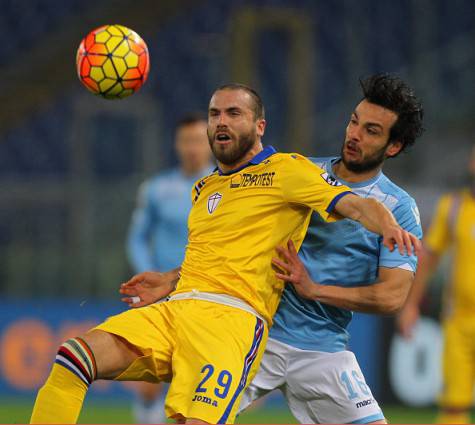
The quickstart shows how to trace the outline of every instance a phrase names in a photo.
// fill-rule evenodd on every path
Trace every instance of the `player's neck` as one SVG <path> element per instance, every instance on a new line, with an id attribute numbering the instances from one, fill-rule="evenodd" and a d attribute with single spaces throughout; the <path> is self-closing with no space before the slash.
<path id="1" fill-rule="evenodd" d="M 373 169 L 363 172 L 359 173 L 349 170 L 341 160 L 333 166 L 333 171 L 338 178 L 351 183 L 357 183 L 369 180 L 376 176 L 376 175 L 380 173 L 382 166 L 377 167 Z"/>
<path id="2" fill-rule="evenodd" d="M 219 161 L 218 162 L 219 169 L 224 173 L 228 173 L 238 169 L 246 164 L 260 152 L 263 150 L 262 142 L 258 141 L 254 145 L 244 156 L 234 163 L 230 164 L 224 164 Z"/>

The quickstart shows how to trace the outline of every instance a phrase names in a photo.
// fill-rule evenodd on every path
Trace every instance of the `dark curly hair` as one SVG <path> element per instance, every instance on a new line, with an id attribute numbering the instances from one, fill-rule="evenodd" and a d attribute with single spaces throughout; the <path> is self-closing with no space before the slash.
<path id="1" fill-rule="evenodd" d="M 421 136 L 424 130 L 422 123 L 424 112 L 420 101 L 415 95 L 412 89 L 403 81 L 398 77 L 387 74 L 377 74 L 364 79 L 360 79 L 360 83 L 363 93 L 363 99 L 369 102 L 383 107 L 392 111 L 397 114 L 398 118 L 390 129 L 389 142 L 401 141 L 402 145 L 401 152 L 414 144 L 417 138 Z"/>

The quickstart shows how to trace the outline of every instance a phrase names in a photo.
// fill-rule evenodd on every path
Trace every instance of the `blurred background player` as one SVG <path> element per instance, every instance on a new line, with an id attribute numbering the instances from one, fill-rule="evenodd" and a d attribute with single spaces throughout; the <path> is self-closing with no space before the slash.
<path id="1" fill-rule="evenodd" d="M 286 261 L 275 260 L 275 264 L 285 272 L 276 276 L 294 284 L 286 286 L 271 329 L 265 353 L 258 373 L 246 391 L 241 403 L 242 410 L 253 401 L 276 389 L 282 391 L 293 414 L 301 423 L 384 423 L 385 419 L 367 384 L 354 354 L 347 350 L 349 335 L 346 329 L 352 318 L 351 310 L 374 313 L 394 313 L 404 304 L 415 273 L 417 261 L 415 256 L 402 255 L 395 251 L 391 252 L 381 244 L 379 236 L 348 220 L 324 224 L 315 212 L 298 256 L 292 245 L 279 251 Z M 310 159 L 325 171 L 324 178 L 336 185 L 343 183 L 360 196 L 376 198 L 385 204 L 393 213 L 400 225 L 420 238 L 422 234 L 417 206 L 412 197 L 381 173 L 385 160 L 396 156 L 414 143 L 422 133 L 423 108 L 412 90 L 399 78 L 386 75 L 375 75 L 361 82 L 363 98 L 351 115 L 340 156 Z"/>
<path id="2" fill-rule="evenodd" d="M 420 304 L 426 290 L 427 283 L 445 253 L 452 247 L 452 270 L 450 280 L 446 287 L 442 314 L 444 341 L 443 358 L 443 388 L 439 403 L 440 409 L 438 423 L 470 423 L 470 409 L 473 404 L 473 393 L 475 381 L 475 233 L 475 146 L 473 146 L 468 167 L 468 185 L 461 190 L 443 195 L 439 201 L 430 227 L 424 240 L 424 247 L 415 281 L 406 304 L 398 317 L 398 327 L 403 336 L 410 338 L 412 330 L 420 315 Z"/>
<path id="3" fill-rule="evenodd" d="M 128 236 L 127 245 L 128 257 L 135 273 L 139 273 L 148 270 L 167 270 L 178 267 L 183 260 L 187 238 L 187 224 L 188 214 L 191 207 L 191 190 L 195 181 L 211 172 L 213 168 L 207 133 L 207 116 L 200 113 L 192 113 L 183 117 L 177 124 L 175 132 L 175 147 L 178 160 L 178 165 L 147 180 L 140 187 L 137 206 L 133 214 Z M 137 383 L 138 395 L 134 402 L 133 409 L 134 416 L 137 423 L 165 423 L 164 404 L 164 397 L 159 396 L 161 384 Z"/>

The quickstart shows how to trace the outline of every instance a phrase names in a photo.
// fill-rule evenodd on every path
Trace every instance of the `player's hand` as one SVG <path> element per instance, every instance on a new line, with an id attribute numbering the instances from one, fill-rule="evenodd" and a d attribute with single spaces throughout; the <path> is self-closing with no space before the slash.
<path id="1" fill-rule="evenodd" d="M 163 273 L 159 272 L 144 272 L 134 276 L 128 281 L 122 284 L 121 285 L 119 291 L 124 296 L 121 300 L 129 305 L 129 307 L 136 308 L 145 306 L 154 303 L 170 294 L 174 289 L 176 281 L 176 275 L 168 272 Z"/>
<path id="2" fill-rule="evenodd" d="M 396 224 L 392 224 L 385 227 L 383 231 L 383 243 L 391 252 L 394 250 L 396 245 L 400 254 L 403 255 L 407 253 L 407 255 L 412 255 L 413 253 L 418 256 L 421 253 L 422 247 L 421 241 L 417 237 L 411 233 L 406 231 Z"/>
<path id="3" fill-rule="evenodd" d="M 283 247 L 277 247 L 276 250 L 284 260 L 277 258 L 272 258 L 272 263 L 279 268 L 283 272 L 276 272 L 276 277 L 290 283 L 292 283 L 298 294 L 303 297 L 309 299 L 314 299 L 319 285 L 311 279 L 304 265 L 298 256 L 295 246 L 290 239 L 287 244 L 287 249 Z"/>
<path id="4" fill-rule="evenodd" d="M 419 319 L 420 315 L 420 311 L 419 306 L 408 303 L 404 307 L 398 315 L 396 319 L 396 324 L 398 331 L 404 338 L 408 339 L 412 338 L 413 334 L 413 330 L 415 325 Z"/>

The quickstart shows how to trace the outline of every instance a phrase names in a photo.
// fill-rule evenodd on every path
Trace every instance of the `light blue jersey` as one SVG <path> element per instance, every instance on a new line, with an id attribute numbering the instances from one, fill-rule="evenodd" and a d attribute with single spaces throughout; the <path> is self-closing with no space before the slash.
<path id="1" fill-rule="evenodd" d="M 391 253 L 382 243 L 382 237 L 367 230 L 360 224 L 348 219 L 330 223 L 325 222 L 314 212 L 299 254 L 313 280 L 322 284 L 352 287 L 376 283 L 379 267 L 401 268 L 415 272 L 417 264 L 417 257 L 399 254 L 397 248 Z M 347 349 L 349 337 L 347 327 L 352 317 L 352 312 L 347 310 L 299 297 L 291 284 L 286 286 L 269 335 L 272 338 L 300 349 L 327 352 L 337 352 Z M 366 182 L 354 183 L 339 180 L 359 196 L 374 198 L 381 202 L 391 211 L 402 228 L 421 238 L 422 232 L 419 213 L 415 201 L 403 190 L 388 179 L 383 173 L 379 174 Z M 336 179 L 331 166 L 340 160 L 338 156 L 329 158 L 309 158 L 329 174 L 330 178 Z"/>
<path id="2" fill-rule="evenodd" d="M 185 176 L 181 170 L 177 168 L 166 171 L 143 183 L 139 191 L 138 205 L 133 214 L 127 242 L 127 249 L 129 258 L 134 269 L 137 273 L 149 270 L 157 270 L 164 271 L 172 269 L 180 265 L 183 259 L 188 236 L 187 227 L 187 220 L 191 205 L 191 190 L 195 182 L 200 178 L 212 172 L 212 166 L 192 176 Z"/>

